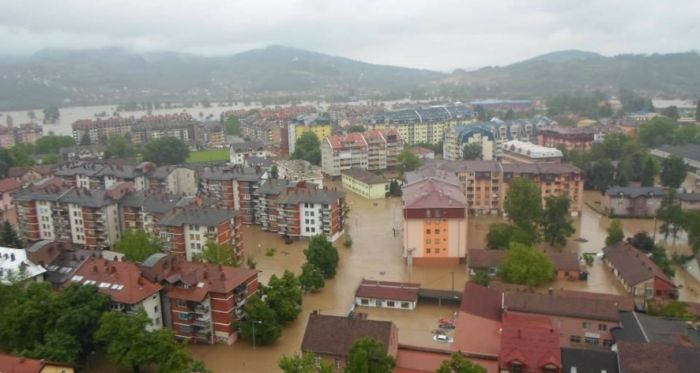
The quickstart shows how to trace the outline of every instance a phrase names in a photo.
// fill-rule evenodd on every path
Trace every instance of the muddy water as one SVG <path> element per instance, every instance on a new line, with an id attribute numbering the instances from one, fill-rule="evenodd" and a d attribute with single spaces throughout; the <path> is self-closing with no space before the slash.
<path id="1" fill-rule="evenodd" d="M 400 235 L 394 236 L 391 228 L 400 226 L 400 200 L 395 198 L 386 200 L 368 201 L 349 193 L 348 200 L 351 207 L 351 216 L 345 230 L 354 242 L 352 248 L 343 247 L 344 237 L 336 242 L 341 258 L 337 276 L 326 283 L 326 287 L 318 293 L 305 296 L 302 314 L 296 322 L 284 328 L 282 336 L 274 345 L 255 348 L 243 340 L 231 346 L 191 346 L 193 356 L 202 360 L 215 372 L 276 372 L 278 357 L 299 352 L 308 314 L 314 309 L 326 314 L 345 315 L 352 306 L 355 290 L 361 278 L 419 282 L 423 287 L 441 289 L 461 289 L 468 277 L 465 265 L 441 266 L 415 266 L 410 273 L 402 256 Z M 307 243 L 302 241 L 287 245 L 274 234 L 263 232 L 257 227 L 244 227 L 243 233 L 247 254 L 257 261 L 261 282 L 266 283 L 272 274 L 280 274 L 287 269 L 298 273 L 305 259 L 302 252 Z M 436 326 L 438 318 L 448 316 L 457 309 L 456 305 L 440 305 L 423 302 L 413 311 L 360 308 L 373 319 L 392 320 L 398 325 L 400 343 L 437 347 L 430 332 Z M 565 250 L 579 253 L 600 251 L 604 244 L 608 220 L 586 206 L 583 215 L 574 220 L 577 231 L 573 238 L 584 237 L 588 242 L 570 241 Z M 625 291 L 602 262 L 597 260 L 588 270 L 592 274 L 586 282 L 561 281 L 548 286 L 552 287 L 621 294 Z M 470 219 L 469 248 L 483 248 L 485 236 L 491 223 L 503 220 L 499 217 L 485 216 Z M 683 273 L 676 276 L 676 282 L 692 285 L 681 288 L 681 299 L 699 300 L 700 286 Z M 654 220 L 623 219 L 624 232 L 629 235 L 641 230 L 653 231 Z M 587 192 L 586 199 L 593 204 L 600 194 Z M 267 256 L 268 248 L 276 248 L 274 255 Z M 666 245 L 659 235 L 656 240 Z M 683 251 L 683 245 L 678 245 L 678 250 Z"/>

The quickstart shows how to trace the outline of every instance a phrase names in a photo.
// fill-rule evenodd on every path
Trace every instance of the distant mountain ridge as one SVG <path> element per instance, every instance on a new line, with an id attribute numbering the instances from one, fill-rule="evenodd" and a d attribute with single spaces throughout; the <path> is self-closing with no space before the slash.
<path id="1" fill-rule="evenodd" d="M 666 54 L 605 56 L 592 52 L 573 50 L 551 52 L 503 67 L 487 67 L 472 71 L 457 70 L 448 74 L 428 70 L 375 64 L 282 46 L 270 46 L 227 56 L 207 57 L 175 52 L 133 52 L 118 48 L 106 48 L 86 50 L 42 50 L 29 57 L 0 58 L 0 110 L 39 108 L 51 106 L 160 102 L 239 101 L 246 99 L 334 99 L 354 97 L 407 97 L 415 93 L 424 97 L 442 96 L 455 99 L 493 97 L 527 98 L 548 96 L 563 92 L 600 90 L 614 94 L 622 87 L 635 90 L 643 94 L 687 98 L 700 98 L 700 55 L 696 52 Z"/>

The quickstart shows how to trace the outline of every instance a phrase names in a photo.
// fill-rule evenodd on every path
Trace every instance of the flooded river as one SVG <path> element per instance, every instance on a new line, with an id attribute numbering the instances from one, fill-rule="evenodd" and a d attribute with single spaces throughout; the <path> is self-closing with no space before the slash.
<path id="1" fill-rule="evenodd" d="M 418 282 L 425 288 L 446 289 L 461 289 L 468 277 L 465 265 L 441 266 L 415 266 L 410 273 L 402 257 L 400 234 L 394 237 L 392 228 L 400 225 L 400 200 L 396 198 L 374 201 L 368 201 L 350 193 L 348 199 L 352 212 L 345 231 L 354 241 L 352 248 L 343 247 L 344 237 L 336 242 L 340 255 L 340 264 L 336 278 L 327 281 L 324 289 L 317 293 L 304 296 L 303 312 L 297 321 L 284 329 L 282 336 L 274 345 L 255 348 L 243 340 L 231 346 L 221 345 L 210 346 L 206 345 L 191 346 L 192 355 L 202 360 L 215 372 L 276 372 L 278 357 L 299 352 L 307 318 L 312 309 L 326 314 L 345 315 L 352 306 L 355 290 L 361 278 Z M 266 283 L 272 274 L 280 274 L 287 269 L 299 273 L 305 259 L 303 253 L 306 242 L 301 241 L 286 245 L 277 235 L 263 232 L 257 227 L 245 226 L 243 232 L 247 253 L 257 261 L 261 282 Z M 415 311 L 410 311 L 363 308 L 374 319 L 393 320 L 399 328 L 400 343 L 435 347 L 430 331 L 435 328 L 437 318 L 451 315 L 458 306 L 420 303 Z M 576 233 L 572 238 L 584 237 L 588 242 L 576 242 L 572 239 L 565 249 L 579 253 L 600 251 L 604 244 L 608 220 L 586 206 L 583 215 L 575 219 Z M 588 281 L 575 282 L 563 281 L 547 286 L 619 294 L 624 291 L 604 264 L 597 259 L 592 267 L 587 267 L 591 275 Z M 470 219 L 469 248 L 483 248 L 489 224 L 503 220 L 498 217 L 478 217 Z M 700 286 L 682 272 L 675 277 L 677 282 L 686 284 L 681 290 L 681 298 L 699 300 L 697 293 Z M 630 235 L 640 230 L 653 231 L 654 220 L 623 219 L 625 234 Z M 600 194 L 586 192 L 586 200 L 593 205 Z M 266 249 L 273 247 L 277 249 L 273 256 L 266 256 Z M 667 245 L 658 235 L 657 240 L 662 244 Z M 678 245 L 677 250 L 683 250 L 683 245 Z M 93 372 L 109 371 L 101 369 Z"/>

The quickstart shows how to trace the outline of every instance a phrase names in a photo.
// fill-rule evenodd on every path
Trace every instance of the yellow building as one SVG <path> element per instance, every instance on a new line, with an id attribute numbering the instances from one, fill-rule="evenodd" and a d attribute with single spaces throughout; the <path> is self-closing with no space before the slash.
<path id="1" fill-rule="evenodd" d="M 453 106 L 434 106 L 432 107 L 377 113 L 365 118 L 365 125 L 370 129 L 376 129 L 381 130 L 389 128 L 395 128 L 401 136 L 405 144 L 412 145 L 421 143 L 436 144 L 443 140 L 443 134 L 451 127 L 460 124 L 471 122 L 473 119 L 471 110 L 465 107 Z"/>
<path id="2" fill-rule="evenodd" d="M 389 192 L 389 183 L 386 179 L 371 172 L 357 168 L 351 168 L 342 172 L 342 184 L 345 190 L 350 191 L 367 199 L 378 199 L 385 198 Z"/>
<path id="3" fill-rule="evenodd" d="M 306 132 L 313 132 L 318 137 L 319 141 L 332 134 L 332 125 L 329 123 L 327 124 L 300 125 L 295 126 L 295 137 L 297 140 Z"/>

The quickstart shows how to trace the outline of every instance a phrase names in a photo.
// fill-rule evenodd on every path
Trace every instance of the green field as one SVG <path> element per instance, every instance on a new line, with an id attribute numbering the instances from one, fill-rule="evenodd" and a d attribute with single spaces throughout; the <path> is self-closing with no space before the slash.
<path id="1" fill-rule="evenodd" d="M 187 160 L 188 163 L 196 163 L 218 161 L 229 161 L 229 149 L 212 149 L 210 150 L 206 150 L 191 152 Z"/>

